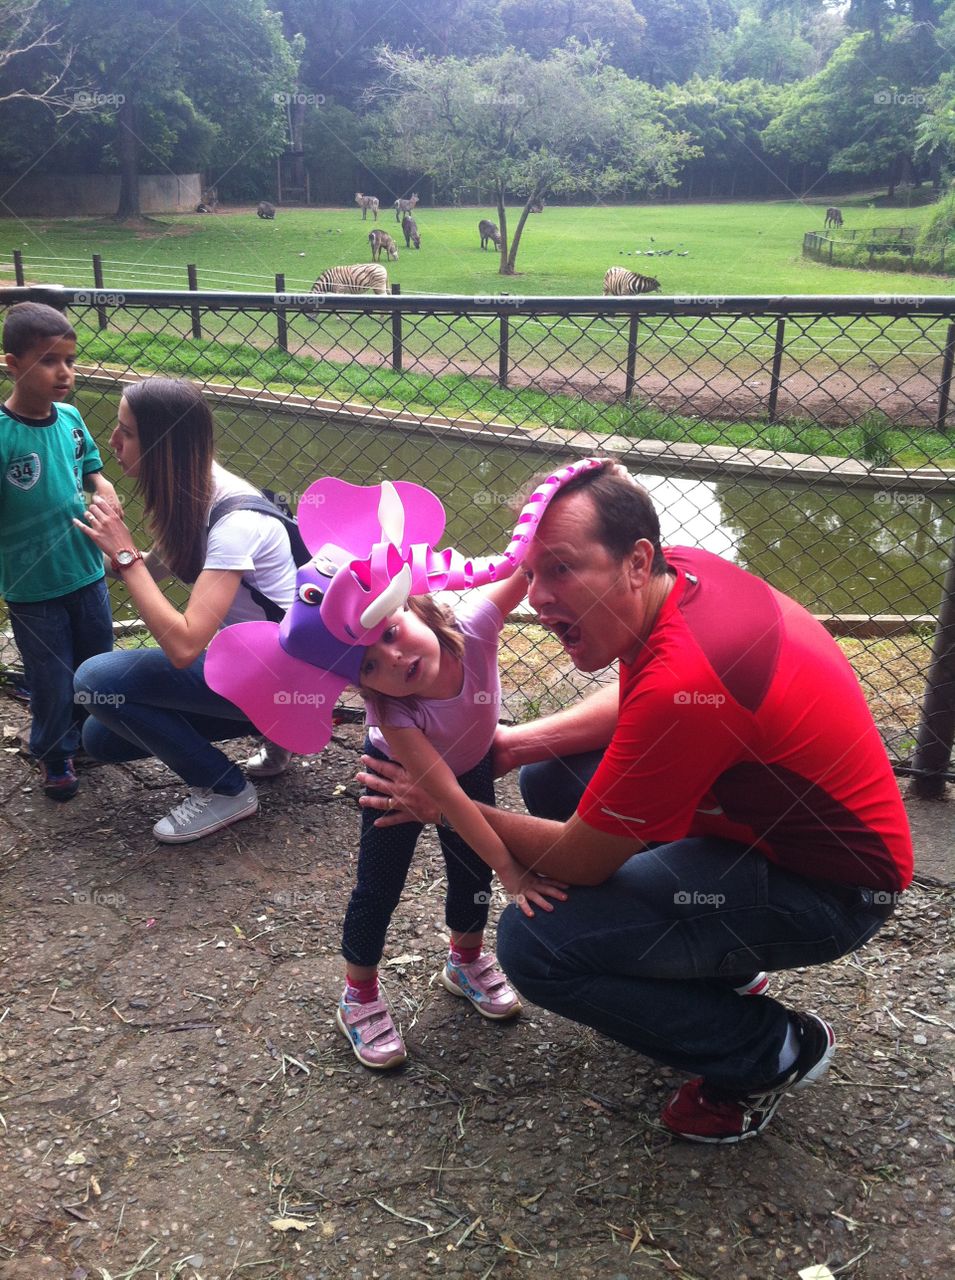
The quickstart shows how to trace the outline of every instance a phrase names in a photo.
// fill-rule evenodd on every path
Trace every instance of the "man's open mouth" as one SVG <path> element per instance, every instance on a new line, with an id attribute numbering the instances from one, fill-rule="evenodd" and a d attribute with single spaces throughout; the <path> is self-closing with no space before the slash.
<path id="1" fill-rule="evenodd" d="M 546 624 L 552 632 L 566 649 L 570 650 L 578 644 L 581 638 L 581 630 L 579 625 L 564 621 L 556 620 Z"/>

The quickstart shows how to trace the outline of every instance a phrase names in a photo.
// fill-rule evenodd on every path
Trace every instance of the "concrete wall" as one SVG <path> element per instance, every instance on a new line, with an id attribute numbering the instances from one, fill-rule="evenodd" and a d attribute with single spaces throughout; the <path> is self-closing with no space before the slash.
<path id="1" fill-rule="evenodd" d="M 48 174 L 0 175 L 0 216 L 36 217 L 113 216 L 118 205 L 120 185 L 119 175 L 76 174 L 56 175 Z M 201 199 L 202 186 L 199 174 L 141 175 L 139 181 L 142 213 L 192 212 Z"/>

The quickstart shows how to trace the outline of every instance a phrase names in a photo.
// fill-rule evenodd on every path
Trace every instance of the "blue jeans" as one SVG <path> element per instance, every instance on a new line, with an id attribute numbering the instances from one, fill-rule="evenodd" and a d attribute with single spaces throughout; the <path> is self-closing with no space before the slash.
<path id="1" fill-rule="evenodd" d="M 92 757 L 112 764 L 156 756 L 191 787 L 209 788 L 220 794 L 237 795 L 246 784 L 242 771 L 211 743 L 257 732 L 241 711 L 208 687 L 203 678 L 204 654 L 186 669 L 176 669 L 160 649 L 122 650 L 90 659 L 75 674 L 76 697 L 84 703 L 90 715 L 83 729 L 83 746 Z"/>
<path id="2" fill-rule="evenodd" d="M 595 1029 L 645 1055 L 735 1092 L 769 1083 L 778 1075 L 780 1053 L 790 1025 L 786 1008 L 773 998 L 737 995 L 732 987 L 761 970 L 778 970 L 824 963 L 857 949 L 881 927 L 891 910 L 872 889 L 835 885 L 794 875 L 738 843 L 710 838 L 688 838 L 639 852 L 602 885 L 570 888 L 568 901 L 528 919 L 511 905 L 498 923 L 498 958 L 520 992 L 539 1005 Z M 565 791 L 552 790 L 553 806 L 566 807 L 567 770 L 552 775 Z M 541 782 L 548 766 L 540 766 L 533 775 L 538 794 L 547 793 Z"/>
<path id="3" fill-rule="evenodd" d="M 65 760 L 75 754 L 80 742 L 80 728 L 86 711 L 74 703 L 73 680 L 76 667 L 94 655 L 108 653 L 113 644 L 112 621 L 106 579 L 100 580 L 62 596 L 45 601 L 25 603 L 7 602 L 14 637 L 24 663 L 26 681 L 30 689 L 32 719 L 29 743 L 31 754 L 55 772 L 61 771 Z"/>

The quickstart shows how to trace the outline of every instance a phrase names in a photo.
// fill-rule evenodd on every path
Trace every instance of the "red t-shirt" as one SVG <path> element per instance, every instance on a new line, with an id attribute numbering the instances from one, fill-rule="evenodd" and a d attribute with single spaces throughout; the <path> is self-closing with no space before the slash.
<path id="1" fill-rule="evenodd" d="M 911 882 L 913 858 L 907 815 L 883 744 L 850 664 L 829 634 L 804 608 L 759 579 L 711 553 L 685 548 L 670 548 L 665 557 L 678 576 L 646 644 L 631 665 L 621 663 L 619 720 L 614 736 L 577 810 L 589 825 L 608 834 L 631 835 L 642 842 L 666 842 L 689 836 L 719 836 L 759 849 L 769 859 L 800 875 L 896 892 Z"/>

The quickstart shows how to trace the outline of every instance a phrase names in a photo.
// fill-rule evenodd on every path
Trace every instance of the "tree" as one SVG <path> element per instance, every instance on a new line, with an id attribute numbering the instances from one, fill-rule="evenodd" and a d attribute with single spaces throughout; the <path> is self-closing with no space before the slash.
<path id="1" fill-rule="evenodd" d="M 183 140 L 192 140 L 192 159 L 211 165 L 213 185 L 231 173 L 240 159 L 248 164 L 256 154 L 273 155 L 284 146 L 284 127 L 279 94 L 295 83 L 295 66 L 275 15 L 266 10 L 264 0 L 217 0 L 216 8 L 179 0 L 140 0 L 124 9 L 120 40 L 112 26 L 104 25 L 101 0 L 72 0 L 67 12 L 69 35 L 82 50 L 83 65 L 99 86 L 92 99 L 101 103 L 102 123 L 112 135 L 112 151 L 120 169 L 121 185 L 117 220 L 140 217 L 138 177 L 143 153 L 166 166 Z"/>
<path id="2" fill-rule="evenodd" d="M 40 103 L 58 117 L 84 109 L 82 93 L 68 83 L 74 50 L 62 41 L 62 23 L 43 0 L 0 0 L 0 104 L 18 101 Z"/>
<path id="3" fill-rule="evenodd" d="M 389 163 L 438 177 L 453 192 L 476 186 L 490 192 L 496 204 L 501 238 L 500 274 L 513 275 L 520 242 L 529 213 L 546 195 L 588 190 L 596 199 L 620 192 L 628 185 L 645 189 L 661 182 L 674 183 L 681 160 L 694 153 L 683 136 L 667 129 L 657 116 L 651 90 L 604 63 L 601 50 L 572 47 L 538 61 L 511 49 L 495 57 L 473 60 L 439 59 L 386 49 L 378 57 L 388 81 L 379 96 L 379 150 Z M 522 197 L 523 207 L 512 240 L 508 239 L 506 200 L 510 193 Z"/>
<path id="4" fill-rule="evenodd" d="M 500 17 L 508 38 L 514 45 L 536 58 L 545 58 L 548 53 L 572 40 L 588 45 L 600 41 L 608 50 L 608 60 L 628 71 L 634 66 L 647 23 L 635 10 L 630 0 L 501 0 Z"/>

